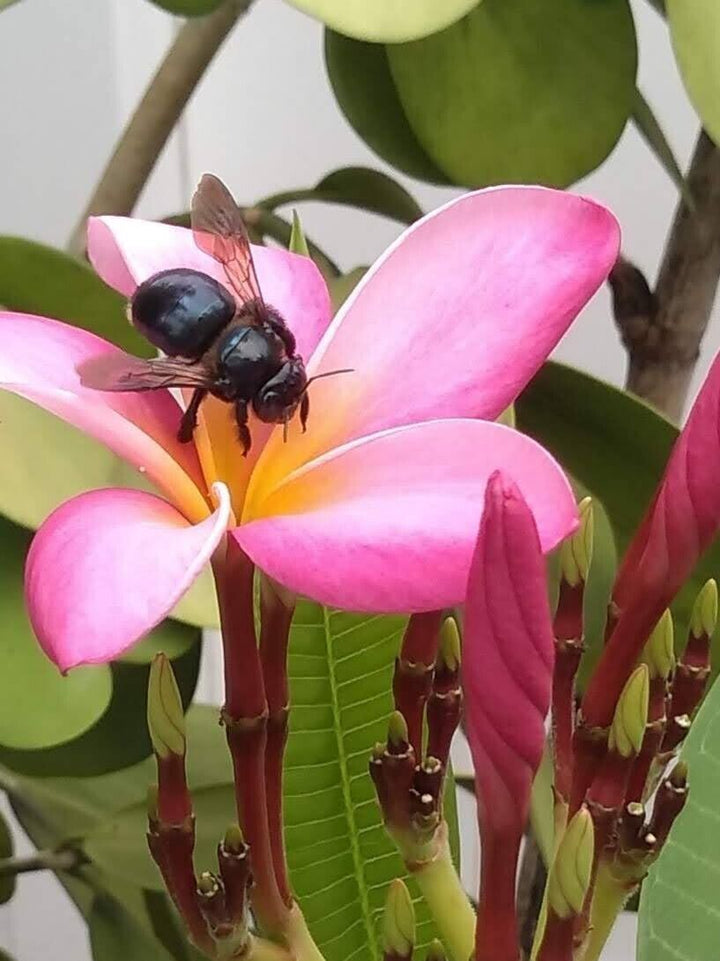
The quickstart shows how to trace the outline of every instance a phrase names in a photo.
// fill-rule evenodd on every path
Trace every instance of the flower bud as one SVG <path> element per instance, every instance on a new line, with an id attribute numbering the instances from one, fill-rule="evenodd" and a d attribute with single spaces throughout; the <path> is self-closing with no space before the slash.
<path id="1" fill-rule="evenodd" d="M 461 644 L 457 621 L 452 617 L 447 617 L 443 622 L 441 628 L 437 667 L 441 667 L 450 673 L 456 673 L 460 666 L 461 654 Z"/>
<path id="2" fill-rule="evenodd" d="M 716 580 L 710 578 L 698 594 L 693 607 L 690 622 L 690 632 L 696 638 L 703 636 L 711 637 L 716 627 L 718 614 L 718 592 Z"/>
<path id="3" fill-rule="evenodd" d="M 666 609 L 654 628 L 645 645 L 642 655 L 642 661 L 648 666 L 650 679 L 661 678 L 667 679 L 671 674 L 675 666 L 674 645 L 674 629 L 672 616 L 670 610 Z"/>
<path id="4" fill-rule="evenodd" d="M 608 743 L 609 750 L 627 758 L 638 754 L 641 748 L 647 723 L 649 696 L 649 673 L 647 665 L 641 664 L 631 674 L 624 687 L 617 704 L 610 731 Z"/>
<path id="5" fill-rule="evenodd" d="M 411 957 L 415 941 L 415 917 L 413 905 L 407 888 L 402 880 L 396 879 L 390 884 L 384 910 L 382 939 L 385 956 L 399 959 Z"/>
<path id="6" fill-rule="evenodd" d="M 548 902 L 550 907 L 559 918 L 564 920 L 581 913 L 590 882 L 594 856 L 594 828 L 591 816 L 587 808 L 583 805 L 569 822 L 558 847 L 550 872 L 548 883 Z"/>
<path id="7" fill-rule="evenodd" d="M 185 730 L 185 720 L 182 702 L 170 661 L 163 653 L 158 653 L 153 659 L 150 669 L 147 705 L 147 722 L 154 751 L 158 758 L 165 759 L 172 755 L 184 757 L 186 747 Z"/>
<path id="8" fill-rule="evenodd" d="M 310 253 L 297 211 L 293 209 L 292 225 L 288 248 L 290 252 L 310 257 Z"/>
<path id="9" fill-rule="evenodd" d="M 593 552 L 594 520 L 592 498 L 586 497 L 578 504 L 579 520 L 579 527 L 573 534 L 562 543 L 559 554 L 560 569 L 561 577 L 572 587 L 576 587 L 582 582 L 586 582 Z"/>
<path id="10" fill-rule="evenodd" d="M 404 753 L 408 748 L 408 729 L 406 721 L 402 713 L 398 711 L 394 711 L 390 717 L 388 727 L 388 748 L 391 753 Z"/>
<path id="11" fill-rule="evenodd" d="M 227 828 L 223 841 L 223 845 L 224 849 L 228 854 L 239 855 L 245 854 L 249 848 L 245 842 L 243 833 L 238 824 L 234 823 Z"/>
<path id="12" fill-rule="evenodd" d="M 442 944 L 438 939 L 434 939 L 427 948 L 426 961 L 446 961 L 446 953 Z"/>

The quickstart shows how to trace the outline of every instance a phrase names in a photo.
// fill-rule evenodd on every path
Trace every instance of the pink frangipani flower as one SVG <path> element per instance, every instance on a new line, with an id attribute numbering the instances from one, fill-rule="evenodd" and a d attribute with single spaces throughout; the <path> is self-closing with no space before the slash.
<path id="1" fill-rule="evenodd" d="M 545 738 L 544 722 L 550 702 L 554 656 L 554 641 L 548 600 L 545 562 L 533 514 L 518 486 L 499 471 L 490 477 L 478 539 L 470 569 L 465 610 L 462 675 L 467 733 L 474 764 L 482 854 L 482 867 L 476 952 L 478 961 L 504 961 L 518 957 L 515 912 L 515 873 L 521 838 L 528 818 L 532 781 L 541 759 Z"/>
<path id="2" fill-rule="evenodd" d="M 83 494 L 60 507 L 39 530 L 28 558 L 26 585 L 30 616 L 44 651 L 63 668 L 112 659 L 136 641 L 169 613 L 228 532 L 257 565 L 287 588 L 327 604 L 355 610 L 411 612 L 446 607 L 462 600 L 487 478 L 498 466 L 513 475 L 532 508 L 544 551 L 552 548 L 576 523 L 575 505 L 565 478 L 550 456 L 528 438 L 490 421 L 511 403 L 606 276 L 617 255 L 620 234 L 613 216 L 592 201 L 552 190 L 530 187 L 489 189 L 459 198 L 410 227 L 379 259 L 332 322 L 326 286 L 311 260 L 276 249 L 253 248 L 263 298 L 280 311 L 295 335 L 309 375 L 350 367 L 353 373 L 317 381 L 310 389 L 311 410 L 306 434 L 294 419 L 285 443 L 282 431 L 251 421 L 252 449 L 243 459 L 230 407 L 212 398 L 204 403 L 193 443 L 183 446 L 175 439 L 181 410 L 169 391 L 106 394 L 83 387 L 76 369 L 86 360 L 118 349 L 89 333 L 43 318 L 3 313 L 0 386 L 24 396 L 94 436 L 146 474 L 161 496 L 113 489 Z M 196 247 L 189 229 L 107 216 L 90 221 L 88 253 L 101 278 L 128 297 L 142 280 L 167 267 L 192 267 L 224 281 L 221 267 Z"/>
<path id="3" fill-rule="evenodd" d="M 713 363 L 668 461 L 664 475 L 650 505 L 627 550 L 617 575 L 612 595 L 616 610 L 617 621 L 589 684 L 583 702 L 583 715 L 589 725 L 605 726 L 610 723 L 617 699 L 651 631 L 720 529 L 720 359 L 719 355 Z"/>

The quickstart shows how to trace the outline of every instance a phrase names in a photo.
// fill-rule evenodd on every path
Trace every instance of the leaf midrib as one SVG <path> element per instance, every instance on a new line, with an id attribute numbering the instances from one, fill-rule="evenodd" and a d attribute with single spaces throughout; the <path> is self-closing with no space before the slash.
<path id="1" fill-rule="evenodd" d="M 327 659 L 334 732 L 336 741 L 345 814 L 348 826 L 348 833 L 354 870 L 357 881 L 359 901 L 368 944 L 373 961 L 379 961 L 374 929 L 373 918 L 363 871 L 363 861 L 359 844 L 359 830 L 355 820 L 346 753 L 340 715 L 341 708 L 337 680 L 335 676 L 331 634 L 328 609 L 323 607 L 323 626 Z"/>

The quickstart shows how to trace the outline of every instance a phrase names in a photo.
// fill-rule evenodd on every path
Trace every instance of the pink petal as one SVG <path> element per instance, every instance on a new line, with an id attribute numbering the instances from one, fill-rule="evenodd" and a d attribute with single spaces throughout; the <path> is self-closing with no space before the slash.
<path id="1" fill-rule="evenodd" d="M 414 224 L 378 260 L 337 315 L 309 364 L 310 374 L 351 367 L 355 372 L 321 381 L 310 388 L 311 410 L 308 433 L 284 448 L 278 431 L 263 455 L 281 458 L 288 469 L 351 439 L 396 426 L 436 418 L 473 416 L 493 419 L 513 401 L 608 274 L 619 252 L 619 228 L 611 213 L 591 201 L 568 193 L 535 187 L 489 189 L 460 197 Z"/>
<path id="2" fill-rule="evenodd" d="M 223 485 L 214 485 L 219 505 L 215 513 L 193 527 L 170 504 L 145 492 L 115 489 L 88 492 L 68 501 L 51 514 L 35 536 L 27 558 L 25 584 L 30 621 L 46 654 L 64 671 L 81 664 L 108 662 L 123 652 L 164 619 L 200 573 L 227 529 L 230 511 L 228 494 Z"/>
<path id="3" fill-rule="evenodd" d="M 174 267 L 195 268 L 225 283 L 225 274 L 220 264 L 199 249 L 195 244 L 191 230 L 166 224 L 121 217 L 108 216 L 90 219 L 88 227 L 88 254 L 96 271 L 106 283 L 130 298 L 138 284 L 159 271 Z M 312 260 L 280 249 L 253 245 L 253 258 L 264 299 L 281 313 L 297 338 L 299 355 L 308 359 L 328 325 L 331 317 L 331 305 L 326 284 Z"/>
<path id="4" fill-rule="evenodd" d="M 279 487 L 247 500 L 243 523 L 233 534 L 260 568 L 292 590 L 332 606 L 351 610 L 415 612 L 453 606 L 463 599 L 488 476 L 499 466 L 514 476 L 536 515 L 544 551 L 553 548 L 576 524 L 576 507 L 566 478 L 547 452 L 524 435 L 494 423 L 459 419 L 429 422 L 384 432 L 337 449 L 287 477 Z"/>
<path id="5" fill-rule="evenodd" d="M 176 434 L 181 413 L 178 405 L 168 391 L 160 390 L 144 393 L 106 393 L 82 387 L 76 367 L 91 357 L 118 352 L 117 348 L 91 333 L 57 321 L 30 315 L 0 312 L 0 387 L 30 400 L 105 444 L 117 454 L 146 473 L 192 520 L 207 516 L 208 509 L 199 489 L 203 486 L 202 475 L 194 446 L 179 444 Z"/>
<path id="6" fill-rule="evenodd" d="M 720 527 L 720 360 L 719 355 L 714 361 L 669 459 L 663 478 L 623 560 L 613 591 L 613 599 L 619 609 L 619 619 L 589 684 L 583 709 L 590 724 L 606 724 L 611 720 L 616 700 L 652 628 L 690 574 L 701 556 L 714 540 Z"/>
<path id="7" fill-rule="evenodd" d="M 553 636 L 547 594 L 545 565 L 532 512 L 517 485 L 498 472 L 490 478 L 480 530 L 470 572 L 465 610 L 462 672 L 468 737 L 475 768 L 481 824 L 486 831 L 505 832 L 512 826 L 521 832 L 527 819 L 532 780 L 541 758 L 545 737 L 544 721 L 549 706 L 554 655 Z"/>

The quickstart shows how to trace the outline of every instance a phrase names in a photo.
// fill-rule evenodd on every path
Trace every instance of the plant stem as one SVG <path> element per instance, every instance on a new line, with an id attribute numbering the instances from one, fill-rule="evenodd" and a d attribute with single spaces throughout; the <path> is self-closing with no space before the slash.
<path id="1" fill-rule="evenodd" d="M 121 136 L 108 162 L 97 186 L 68 243 L 69 251 L 78 255 L 84 252 L 86 219 L 95 214 L 130 215 L 157 160 L 195 88 L 239 17 L 246 12 L 253 0 L 227 0 L 218 9 L 205 17 L 189 19 L 182 28 L 149 84 L 141 100 Z"/>
<path id="2" fill-rule="evenodd" d="M 222 714 L 233 764 L 238 819 L 250 848 L 253 874 L 256 882 L 252 892 L 253 907 L 264 930 L 274 932 L 282 930 L 288 909 L 282 898 L 275 877 L 269 832 L 265 774 L 265 757 L 268 710 L 254 625 L 253 600 L 253 565 L 231 537 L 227 537 L 214 556 L 213 563 L 220 613 L 224 656 L 226 699 Z"/>
<path id="3" fill-rule="evenodd" d="M 618 290 L 611 276 L 615 300 L 616 320 L 629 356 L 626 388 L 650 402 L 676 422 L 680 419 L 699 354 L 699 348 L 710 317 L 720 276 L 720 151 L 701 129 L 687 175 L 687 186 L 696 206 L 692 211 L 680 197 L 669 234 L 654 293 L 650 299 L 644 295 L 642 274 L 634 268 L 634 278 L 627 272 L 620 280 L 621 285 L 627 280 L 626 288 Z"/>
<path id="4" fill-rule="evenodd" d="M 393 691 L 396 709 L 402 713 L 408 726 L 408 738 L 419 762 L 423 758 L 422 740 L 425 705 L 431 690 L 433 666 L 436 658 L 443 615 L 440 610 L 411 615 L 402 642 L 400 654 L 396 662 L 393 683 Z"/>
<path id="5" fill-rule="evenodd" d="M 50 870 L 55 872 L 64 871 L 70 871 L 85 863 L 85 859 L 81 852 L 71 848 L 56 851 L 42 850 L 25 857 L 15 857 L 0 859 L 0 877 L 5 877 L 45 870 Z"/>
<path id="6" fill-rule="evenodd" d="M 592 901 L 588 939 L 583 961 L 597 961 L 619 913 L 636 885 L 622 883 L 614 877 L 607 862 L 602 861 L 598 868 Z"/>
<path id="7" fill-rule="evenodd" d="M 515 896 L 516 871 L 522 832 L 502 834 L 485 830 L 481 828 L 481 875 L 475 950 L 475 961 L 519 961 L 519 943 Z"/>
<path id="8" fill-rule="evenodd" d="M 441 827 L 439 831 L 445 829 L 445 837 L 441 839 L 436 856 L 418 865 L 408 865 L 415 879 L 439 931 L 442 940 L 452 961 L 468 961 L 474 951 L 476 919 L 474 912 L 454 867 L 446 837 L 446 828 Z"/>

